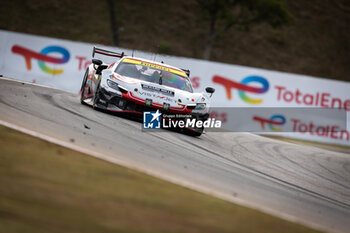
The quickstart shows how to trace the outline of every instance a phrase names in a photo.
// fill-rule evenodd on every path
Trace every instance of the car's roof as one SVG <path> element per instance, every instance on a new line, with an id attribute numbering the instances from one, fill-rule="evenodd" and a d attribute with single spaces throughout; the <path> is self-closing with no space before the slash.
<path id="1" fill-rule="evenodd" d="M 176 67 L 166 64 L 159 62 L 154 61 L 142 58 L 137 57 L 125 56 L 124 55 L 123 60 L 128 59 L 128 61 L 143 62 L 147 63 L 148 64 L 155 65 L 161 67 L 167 68 L 168 69 L 172 72 L 180 75 L 184 77 L 188 78 L 187 74 L 182 70 Z"/>

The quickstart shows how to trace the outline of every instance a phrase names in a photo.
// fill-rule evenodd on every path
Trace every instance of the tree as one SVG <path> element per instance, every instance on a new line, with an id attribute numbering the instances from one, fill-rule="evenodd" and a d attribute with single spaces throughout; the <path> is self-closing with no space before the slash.
<path id="1" fill-rule="evenodd" d="M 115 4 L 114 0 L 107 0 L 108 5 L 110 12 L 110 20 L 111 30 L 113 38 L 113 44 L 117 46 L 119 45 L 119 30 L 118 23 L 116 15 Z"/>
<path id="2" fill-rule="evenodd" d="M 252 26 L 259 23 L 266 22 L 273 27 L 279 27 L 289 23 L 289 15 L 284 6 L 283 2 L 280 0 L 196 0 L 203 15 L 209 18 L 210 23 L 209 27 L 209 31 L 203 56 L 204 59 L 209 60 L 215 40 L 222 34 L 228 31 L 232 28 L 236 26 L 240 28 L 248 29 Z"/>

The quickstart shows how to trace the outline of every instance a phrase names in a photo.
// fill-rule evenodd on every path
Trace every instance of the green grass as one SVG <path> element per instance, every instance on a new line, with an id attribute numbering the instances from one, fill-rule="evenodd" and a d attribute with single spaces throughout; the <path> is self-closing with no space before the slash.
<path id="1" fill-rule="evenodd" d="M 249 31 L 244 31 L 234 28 L 222 36 L 214 45 L 212 56 L 212 60 L 222 62 L 263 68 L 349 81 L 350 37 L 349 29 L 350 15 L 350 1 L 346 0 L 284 0 L 287 9 L 291 16 L 291 23 L 287 26 L 280 29 L 275 29 L 265 24 L 258 25 Z M 209 19 L 201 16 L 195 0 L 147 0 L 117 0 L 115 4 L 117 18 L 119 23 L 120 47 L 155 52 L 169 53 L 178 56 L 202 58 L 207 35 L 209 31 Z M 8 30 L 93 43 L 112 45 L 112 37 L 107 0 L 98 1 L 86 0 L 13 0 L 0 2 L 0 29 Z M 164 45 L 171 45 L 171 51 L 168 47 L 164 52 Z"/>
<path id="2" fill-rule="evenodd" d="M 0 232 L 26 232 L 30 233 L 53 232 L 192 232 L 316 232 L 309 228 L 293 223 L 247 208 L 243 207 L 166 182 L 138 172 L 85 155 L 0 126 Z"/>

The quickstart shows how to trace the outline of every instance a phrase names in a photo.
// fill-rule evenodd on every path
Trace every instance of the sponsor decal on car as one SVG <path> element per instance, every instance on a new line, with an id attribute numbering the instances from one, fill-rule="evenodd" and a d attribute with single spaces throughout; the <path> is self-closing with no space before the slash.
<path id="1" fill-rule="evenodd" d="M 123 61 L 123 62 L 135 64 L 140 65 L 146 66 L 160 70 L 162 70 L 170 72 L 187 78 L 188 77 L 185 72 L 175 69 L 159 65 L 143 61 L 135 59 L 125 58 Z"/>
<path id="2" fill-rule="evenodd" d="M 113 80 L 120 81 L 130 84 L 135 84 L 139 83 L 139 80 L 138 80 L 124 76 L 122 76 L 118 74 L 114 73 L 115 74 L 110 75 L 110 78 Z"/>
<path id="3" fill-rule="evenodd" d="M 175 95 L 174 91 L 172 91 L 165 89 L 157 87 L 152 86 L 145 84 L 141 84 L 142 88 L 142 89 L 147 90 L 153 92 L 157 92 L 161 93 L 165 95 L 173 96 Z"/>
<path id="4" fill-rule="evenodd" d="M 169 97 L 165 96 L 161 96 L 154 93 L 136 91 L 134 92 L 142 96 L 151 97 L 156 99 L 160 99 L 164 101 L 173 102 L 177 103 L 176 102 L 174 99 L 173 99 Z"/>

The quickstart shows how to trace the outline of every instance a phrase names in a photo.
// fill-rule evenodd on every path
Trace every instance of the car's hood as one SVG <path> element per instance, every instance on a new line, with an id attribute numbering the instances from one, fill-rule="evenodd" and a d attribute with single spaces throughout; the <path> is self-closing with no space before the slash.
<path id="1" fill-rule="evenodd" d="M 168 86 L 132 78 L 126 76 L 122 76 L 115 73 L 113 75 L 108 77 L 115 81 L 118 81 L 118 85 L 129 91 L 128 92 L 126 97 L 139 103 L 146 102 L 146 99 L 151 99 L 152 103 L 160 107 L 167 103 L 170 106 L 174 109 L 183 109 L 188 106 L 195 105 L 198 103 L 204 103 L 208 105 L 210 100 L 206 93 L 193 93 Z"/>
<path id="2" fill-rule="evenodd" d="M 134 88 L 129 89 L 130 92 L 137 97 L 143 99 L 152 99 L 156 103 L 162 104 L 165 103 L 169 104 L 173 106 L 189 105 L 199 103 L 203 103 L 207 102 L 207 100 L 202 93 L 192 93 L 175 88 L 164 85 L 161 85 L 156 83 L 152 83 L 144 81 L 141 81 L 137 84 L 133 84 Z"/>

